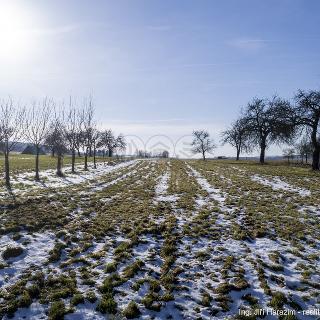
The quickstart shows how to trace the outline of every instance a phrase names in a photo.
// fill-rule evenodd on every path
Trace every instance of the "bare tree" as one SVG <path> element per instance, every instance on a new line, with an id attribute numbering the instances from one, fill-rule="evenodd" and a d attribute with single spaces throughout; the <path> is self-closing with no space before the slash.
<path id="1" fill-rule="evenodd" d="M 114 148 L 118 151 L 124 151 L 126 148 L 127 144 L 123 135 L 121 134 L 119 134 L 116 139 L 116 148 Z"/>
<path id="2" fill-rule="evenodd" d="M 98 149 L 100 145 L 101 133 L 98 129 L 94 128 L 93 127 L 92 138 L 93 159 L 94 169 L 98 168 L 96 166 L 96 159 L 97 147 Z"/>
<path id="3" fill-rule="evenodd" d="M 206 156 L 205 156 L 207 152 L 212 152 L 216 146 L 215 146 L 214 142 L 210 139 L 210 136 L 208 132 L 204 130 L 197 130 L 192 133 L 194 138 L 191 144 L 192 146 L 192 151 L 194 154 L 201 153 L 204 161 L 205 159 L 206 161 Z"/>
<path id="4" fill-rule="evenodd" d="M 50 127 L 44 141 L 45 145 L 50 149 L 51 155 L 53 157 L 55 157 L 55 153 L 54 144 L 55 146 L 56 133 L 51 126 L 52 126 L 52 122 L 50 125 Z"/>
<path id="5" fill-rule="evenodd" d="M 290 142 L 292 140 L 294 132 L 294 118 L 292 109 L 287 101 L 275 96 L 271 99 L 260 99 L 256 98 L 249 104 L 244 112 L 243 119 L 248 135 L 249 147 L 260 147 L 260 163 L 264 165 L 265 159 L 265 152 L 268 146 L 272 143 Z"/>
<path id="6" fill-rule="evenodd" d="M 53 109 L 53 101 L 45 97 L 42 102 L 38 103 L 34 102 L 31 108 L 27 114 L 26 121 L 26 126 L 25 135 L 28 141 L 32 143 L 35 149 L 35 179 L 38 180 L 40 179 L 39 174 L 39 157 L 41 146 L 45 142 L 50 126 L 50 120 L 51 112 Z"/>
<path id="7" fill-rule="evenodd" d="M 110 130 L 106 130 L 101 133 L 101 137 L 100 144 L 106 148 L 108 152 L 108 157 L 112 157 L 114 151 L 117 145 L 116 143 L 116 139 L 112 131 L 112 130 L 108 129 Z"/>
<path id="8" fill-rule="evenodd" d="M 65 127 L 62 116 L 56 112 L 55 111 L 54 117 L 50 126 L 50 130 L 48 134 L 52 137 L 53 147 L 56 153 L 57 157 L 57 167 L 56 174 L 59 176 L 63 176 L 62 168 L 63 162 L 63 156 L 67 150 L 67 143 L 65 135 Z"/>
<path id="9" fill-rule="evenodd" d="M 240 118 L 233 123 L 229 129 L 225 130 L 222 134 L 222 144 L 224 144 L 228 143 L 232 146 L 236 148 L 236 160 L 239 160 L 240 153 L 244 151 L 246 152 L 250 151 L 250 144 L 248 143 L 249 133 L 246 127 L 245 122 L 242 118 Z"/>
<path id="10" fill-rule="evenodd" d="M 295 149 L 293 148 L 287 148 L 283 150 L 283 157 L 287 159 L 288 163 L 289 165 L 290 163 L 290 159 L 294 159 L 295 151 Z"/>
<path id="11" fill-rule="evenodd" d="M 121 151 L 125 150 L 126 146 L 126 142 L 124 136 L 120 133 L 116 138 L 112 130 L 108 129 L 108 130 L 103 131 L 100 136 L 100 146 L 104 146 L 108 151 L 108 157 L 112 157 L 114 153 L 116 150 Z"/>
<path id="12" fill-rule="evenodd" d="M 320 91 L 305 91 L 299 90 L 295 97 L 296 104 L 294 108 L 296 113 L 296 123 L 298 127 L 305 129 L 310 136 L 310 139 L 313 147 L 312 160 L 312 170 L 319 170 L 320 152 Z"/>
<path id="13" fill-rule="evenodd" d="M 85 159 L 84 164 L 84 170 L 88 170 L 88 153 L 92 147 L 94 128 L 95 130 L 94 115 L 94 111 L 92 98 L 90 95 L 84 102 L 84 107 L 81 113 L 82 131 L 82 144 L 83 146 Z"/>
<path id="14" fill-rule="evenodd" d="M 9 156 L 14 147 L 19 141 L 23 135 L 23 128 L 25 124 L 25 108 L 21 108 L 14 105 L 12 98 L 7 98 L 9 99 L 0 101 L 0 129 L 2 140 L 2 148 L 4 153 L 5 161 L 5 183 L 8 188 L 10 188 L 10 169 Z"/>
<path id="15" fill-rule="evenodd" d="M 80 156 L 81 158 L 81 150 L 80 152 L 82 145 L 83 147 L 84 141 L 84 135 L 82 129 L 82 122 L 80 125 L 80 130 L 77 135 L 76 140 L 76 150 L 79 158 Z M 82 121 L 81 111 L 80 113 L 79 111 L 79 118 L 80 116 L 79 120 Z"/>
<path id="16" fill-rule="evenodd" d="M 150 158 L 152 157 L 151 152 L 147 152 L 146 150 L 136 150 L 136 152 L 135 153 L 137 158 Z"/>
<path id="17" fill-rule="evenodd" d="M 298 153 L 301 157 L 301 162 L 303 163 L 304 158 L 305 160 L 306 165 L 308 162 L 308 156 L 312 154 L 313 150 L 313 146 L 310 140 L 307 136 L 305 136 L 296 144 L 296 148 Z"/>
<path id="18" fill-rule="evenodd" d="M 69 109 L 67 112 L 64 123 L 65 123 L 64 127 L 65 131 L 65 136 L 68 148 L 71 152 L 72 159 L 71 168 L 72 173 L 75 173 L 75 160 L 76 152 L 80 147 L 80 142 L 79 138 L 81 137 L 82 123 L 83 118 L 82 117 L 78 110 L 75 108 L 71 97 L 70 96 L 69 103 Z"/>

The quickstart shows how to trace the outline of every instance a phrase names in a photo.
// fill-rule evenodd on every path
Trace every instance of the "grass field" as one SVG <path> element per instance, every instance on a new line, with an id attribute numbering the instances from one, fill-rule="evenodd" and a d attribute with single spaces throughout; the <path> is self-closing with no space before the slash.
<path id="1" fill-rule="evenodd" d="M 106 319 L 138 318 L 151 319 L 259 319 L 258 316 L 239 316 L 239 309 L 248 311 L 260 308 L 271 308 L 275 310 L 296 310 L 296 315 L 278 317 L 282 319 L 315 319 L 301 314 L 303 310 L 320 306 L 319 224 L 320 220 L 320 177 L 306 168 L 271 165 L 260 166 L 249 162 L 181 160 L 136 160 L 99 166 L 96 172 L 92 168 L 89 175 L 79 170 L 78 177 L 62 178 L 60 182 L 50 177 L 51 171 L 45 173 L 46 183 L 39 184 L 18 182 L 14 197 L 3 190 L 0 199 L 1 214 L 0 219 L 0 317 L 19 319 Z M 265 319 L 278 319 L 268 315 Z"/>
<path id="2" fill-rule="evenodd" d="M 26 171 L 33 171 L 35 167 L 35 156 L 26 154 L 18 154 L 12 153 L 10 156 L 10 171 L 14 174 Z M 57 158 L 47 155 L 40 155 L 39 158 L 40 170 L 52 169 L 56 168 L 57 162 Z M 71 165 L 71 156 L 68 155 L 63 158 L 63 165 Z M 0 159 L 0 169 L 2 173 L 4 170 L 4 158 L 3 155 Z M 76 157 L 76 163 L 84 163 L 84 157 Z M 103 161 L 102 157 L 97 157 L 97 161 Z M 90 156 L 88 161 L 93 161 L 93 158 Z"/>

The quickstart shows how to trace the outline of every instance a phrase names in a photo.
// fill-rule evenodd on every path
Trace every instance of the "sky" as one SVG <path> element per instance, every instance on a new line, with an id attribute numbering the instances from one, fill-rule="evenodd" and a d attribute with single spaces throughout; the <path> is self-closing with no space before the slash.
<path id="1" fill-rule="evenodd" d="M 254 97 L 269 97 L 276 93 L 285 98 L 291 98 L 297 89 L 320 89 L 320 31 L 319 24 L 320 0 L 270 0 L 266 1 L 246 0 L 121 0 L 113 1 L 103 0 L 35 1 L 0 0 L 0 97 L 12 96 L 23 104 L 48 95 L 60 102 L 72 95 L 81 107 L 82 98 L 91 94 L 94 98 L 97 120 L 99 125 L 125 135 L 129 144 L 129 152 L 136 148 L 159 149 L 165 148 L 181 157 L 190 155 L 189 144 L 192 131 L 196 129 L 207 129 L 217 145 L 214 155 L 234 155 L 234 150 L 229 146 L 220 146 L 220 133 L 238 117 L 240 110 Z M 268 155 L 281 154 L 281 147 L 273 146 L 268 151 Z"/>

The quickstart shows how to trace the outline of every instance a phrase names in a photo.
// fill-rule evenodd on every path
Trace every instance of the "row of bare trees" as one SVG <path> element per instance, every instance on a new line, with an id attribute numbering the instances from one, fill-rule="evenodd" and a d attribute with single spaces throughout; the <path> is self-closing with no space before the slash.
<path id="1" fill-rule="evenodd" d="M 82 101 L 80 107 L 71 97 L 68 104 L 57 105 L 52 99 L 46 98 L 40 101 L 33 102 L 30 108 L 22 107 L 11 98 L 0 101 L 0 146 L 5 158 L 4 166 L 5 182 L 7 187 L 10 187 L 10 154 L 14 149 L 17 143 L 24 141 L 33 145 L 35 152 L 35 179 L 40 180 L 39 169 L 39 157 L 41 150 L 44 146 L 50 147 L 53 156 L 57 157 L 57 175 L 62 176 L 62 172 L 63 156 L 67 153 L 71 153 L 71 170 L 74 174 L 76 170 L 76 155 L 80 156 L 84 154 L 84 169 L 88 171 L 88 157 L 93 156 L 93 164 L 96 169 L 96 158 L 97 150 L 101 150 L 102 153 L 111 157 L 116 150 L 124 150 L 126 146 L 125 140 L 123 135 L 115 136 L 111 130 L 99 131 L 94 115 L 94 108 L 91 96 Z"/>
<path id="2" fill-rule="evenodd" d="M 270 99 L 263 99 L 255 98 L 242 110 L 241 115 L 222 135 L 222 142 L 231 144 L 236 150 L 237 161 L 241 152 L 249 152 L 257 148 L 260 150 L 260 163 L 265 163 L 265 151 L 272 143 L 282 143 L 293 144 L 299 137 L 303 137 L 298 143 L 302 155 L 309 153 L 312 148 L 312 166 L 313 170 L 319 170 L 320 150 L 320 91 L 313 90 L 307 91 L 299 90 L 295 95 L 292 102 L 276 96 Z"/>

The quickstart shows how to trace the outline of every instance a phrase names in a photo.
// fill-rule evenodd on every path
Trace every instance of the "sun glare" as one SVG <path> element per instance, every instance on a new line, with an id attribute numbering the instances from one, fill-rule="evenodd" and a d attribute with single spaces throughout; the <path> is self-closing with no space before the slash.
<path id="1" fill-rule="evenodd" d="M 30 22 L 26 13 L 20 7 L 10 4 L 0 4 L 0 59 L 5 60 L 16 60 L 26 55 L 31 46 L 30 32 L 28 30 Z"/>

